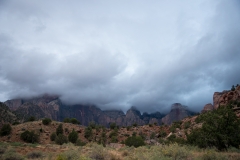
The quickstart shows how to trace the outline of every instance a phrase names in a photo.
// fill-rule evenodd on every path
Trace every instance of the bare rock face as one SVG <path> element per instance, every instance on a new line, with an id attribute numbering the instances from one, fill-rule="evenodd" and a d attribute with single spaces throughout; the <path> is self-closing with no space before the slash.
<path id="1" fill-rule="evenodd" d="M 194 113 L 188 110 L 187 107 L 183 106 L 179 103 L 175 103 L 173 104 L 172 105 L 171 110 L 169 114 L 168 114 L 164 117 L 162 118 L 162 122 L 165 124 L 169 125 L 173 122 L 175 121 L 179 121 L 185 118 L 186 117 L 194 115 Z"/>
<path id="2" fill-rule="evenodd" d="M 135 123 L 139 125 L 143 125 L 145 124 L 143 120 L 141 119 L 141 115 L 140 111 L 135 108 L 136 107 L 132 107 L 127 111 L 125 119 L 125 126 L 130 126 Z"/>
<path id="3" fill-rule="evenodd" d="M 0 129 L 2 125 L 2 124 L 6 123 L 10 123 L 17 122 L 18 120 L 18 119 L 14 113 L 12 113 L 8 106 L 1 102 L 0 103 L 0 118 L 1 116 L 0 121 Z"/>
<path id="4" fill-rule="evenodd" d="M 237 87 L 236 87 L 235 91 L 227 91 L 219 92 L 215 92 L 213 96 L 213 103 L 214 109 L 216 109 L 220 106 L 228 104 L 231 101 L 240 101 L 240 86 L 239 86 Z"/>
<path id="5" fill-rule="evenodd" d="M 133 107 L 129 109 L 125 116 L 124 112 L 117 110 L 113 110 L 103 111 L 99 108 L 93 105 L 83 105 L 79 104 L 75 105 L 67 105 L 62 103 L 58 96 L 45 95 L 37 97 L 28 99 L 9 100 L 4 103 L 9 106 L 13 111 L 17 114 L 21 121 L 25 121 L 32 116 L 36 117 L 37 119 L 44 118 L 50 118 L 58 121 L 62 121 L 66 118 L 75 118 L 79 120 L 81 124 L 87 126 L 90 122 L 94 122 L 108 127 L 111 123 L 115 123 L 120 126 L 127 126 L 131 125 L 135 123 L 141 125 L 152 123 L 156 123 L 161 124 L 161 118 L 164 116 L 159 112 L 149 114 L 147 113 L 141 115 L 140 111 Z"/>
<path id="6" fill-rule="evenodd" d="M 22 104 L 24 102 L 20 99 L 12 99 L 14 100 L 9 100 L 5 102 L 4 103 L 8 106 L 10 110 L 14 111 L 18 109 L 18 106 L 19 108 Z"/>
<path id="7" fill-rule="evenodd" d="M 212 104 L 210 103 L 208 104 L 206 104 L 201 112 L 202 113 L 209 112 L 207 111 L 212 111 L 214 108 Z"/>

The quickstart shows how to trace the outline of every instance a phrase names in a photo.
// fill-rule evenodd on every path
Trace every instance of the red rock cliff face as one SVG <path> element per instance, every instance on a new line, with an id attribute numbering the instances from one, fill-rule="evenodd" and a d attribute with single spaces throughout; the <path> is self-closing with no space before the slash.
<path id="1" fill-rule="evenodd" d="M 38 97 L 29 99 L 9 100 L 4 103 L 9 106 L 11 110 L 18 114 L 21 121 L 27 120 L 30 116 L 34 116 L 38 119 L 47 117 L 58 121 L 63 121 L 64 118 L 77 118 L 83 125 L 87 126 L 90 122 L 94 122 L 108 127 L 111 123 L 115 123 L 120 126 L 128 126 L 137 123 L 138 125 L 142 125 L 157 122 L 155 123 L 161 124 L 161 118 L 164 116 L 158 112 L 150 114 L 146 113 L 142 115 L 137 109 L 133 107 L 129 109 L 125 115 L 122 111 L 116 110 L 103 111 L 99 108 L 93 105 L 67 105 L 62 103 L 58 96 L 53 96 L 46 95 Z"/>
<path id="2" fill-rule="evenodd" d="M 193 115 L 194 115 L 194 113 L 190 111 L 185 107 L 183 106 L 179 103 L 174 103 L 171 108 L 171 109 L 170 113 L 166 115 L 166 116 L 162 118 L 162 122 L 165 124 L 169 125 L 173 122 L 175 121 L 179 121 L 185 118 L 186 117 Z"/>
<path id="3" fill-rule="evenodd" d="M 227 91 L 219 92 L 215 92 L 213 96 L 213 103 L 214 109 L 217 109 L 219 106 L 228 104 L 231 101 L 240 101 L 240 86 L 239 86 L 237 87 L 236 87 L 235 91 Z"/>

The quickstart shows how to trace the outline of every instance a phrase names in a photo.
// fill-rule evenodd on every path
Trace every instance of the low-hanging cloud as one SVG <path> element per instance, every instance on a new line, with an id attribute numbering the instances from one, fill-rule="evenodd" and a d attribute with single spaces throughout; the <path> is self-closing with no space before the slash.
<path id="1" fill-rule="evenodd" d="M 119 108 L 125 111 L 131 106 L 135 106 L 142 111 L 166 111 L 172 103 L 178 102 L 188 106 L 195 111 L 200 111 L 206 103 L 212 103 L 212 96 L 215 91 L 230 89 L 232 85 L 240 82 L 240 67 L 239 63 L 240 57 L 240 3 L 236 1 L 224 1 L 218 0 L 208 1 L 202 0 L 197 2 L 188 0 L 184 1 L 159 2 L 133 1 L 120 1 L 116 2 L 110 1 L 73 1 L 69 2 L 63 1 L 32 1 L 28 0 L 16 1 L 0 1 L 0 100 L 4 101 L 11 98 L 36 96 L 44 93 L 60 95 L 61 99 L 66 103 L 75 104 L 73 103 L 94 104 L 103 109 Z"/>

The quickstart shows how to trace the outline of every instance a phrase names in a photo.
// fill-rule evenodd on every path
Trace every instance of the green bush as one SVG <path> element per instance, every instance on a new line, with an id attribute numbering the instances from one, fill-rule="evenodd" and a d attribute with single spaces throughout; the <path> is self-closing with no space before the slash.
<path id="1" fill-rule="evenodd" d="M 72 132 L 68 135 L 68 140 L 73 143 L 77 143 L 76 142 L 78 138 L 78 134 L 73 128 Z"/>
<path id="2" fill-rule="evenodd" d="M 150 139 L 154 139 L 156 135 L 155 131 L 154 133 L 153 131 L 150 136 Z"/>
<path id="3" fill-rule="evenodd" d="M 86 127 L 85 129 L 84 136 L 86 139 L 91 140 L 92 136 L 93 136 L 92 129 L 91 127 Z"/>
<path id="4" fill-rule="evenodd" d="M 10 124 L 4 124 L 1 129 L 0 132 L 0 136 L 5 136 L 10 134 L 12 130 L 12 128 Z"/>
<path id="5" fill-rule="evenodd" d="M 62 134 L 59 134 L 55 139 L 55 143 L 61 145 L 68 142 L 67 137 Z"/>
<path id="6" fill-rule="evenodd" d="M 128 137 L 125 141 L 125 143 L 126 145 L 131 147 L 132 146 L 137 147 L 145 145 L 144 140 L 143 141 L 142 137 L 138 136 L 130 136 L 132 137 Z"/>
<path id="7" fill-rule="evenodd" d="M 117 123 L 110 123 L 110 129 L 113 129 L 117 127 L 116 124 Z"/>
<path id="8" fill-rule="evenodd" d="M 27 130 L 28 131 L 24 131 L 21 135 L 21 139 L 26 142 L 31 143 L 37 143 L 39 140 L 39 136 L 32 131 L 31 132 Z"/>
<path id="9" fill-rule="evenodd" d="M 66 118 L 62 121 L 65 123 L 70 123 L 70 118 Z"/>
<path id="10" fill-rule="evenodd" d="M 86 143 L 82 141 L 79 139 L 78 139 L 75 144 L 77 146 L 85 146 L 86 144 Z"/>
<path id="11" fill-rule="evenodd" d="M 190 121 L 186 122 L 184 124 L 184 129 L 188 129 L 190 127 L 191 123 Z"/>
<path id="12" fill-rule="evenodd" d="M 165 131 L 161 130 L 159 133 L 159 137 L 163 138 L 167 136 L 167 133 Z"/>
<path id="13" fill-rule="evenodd" d="M 27 121 L 30 122 L 35 121 L 37 119 L 33 116 L 32 116 L 30 117 L 29 117 Z"/>
<path id="14" fill-rule="evenodd" d="M 50 137 L 51 141 L 55 141 L 55 140 L 57 136 L 55 132 L 53 133 L 52 133 Z"/>
<path id="15" fill-rule="evenodd" d="M 231 106 L 227 105 L 229 106 L 222 106 L 218 108 L 218 109 L 211 112 L 208 112 L 199 116 L 198 121 L 202 122 L 202 128 L 193 130 L 187 137 L 188 143 L 204 148 L 209 147 L 215 147 L 219 150 L 226 150 L 231 146 L 238 148 L 239 148 L 240 140 L 240 121 L 237 117 L 235 113 L 231 108 Z"/>
<path id="16" fill-rule="evenodd" d="M 59 135 L 59 134 L 63 134 L 63 125 L 61 124 L 60 123 L 56 130 L 56 134 Z"/>
<path id="17" fill-rule="evenodd" d="M 73 118 L 69 121 L 73 124 L 80 124 L 80 122 L 75 118 Z"/>
<path id="18" fill-rule="evenodd" d="M 49 125 L 52 121 L 52 120 L 48 118 L 44 118 L 42 121 L 43 124 L 45 125 Z"/>

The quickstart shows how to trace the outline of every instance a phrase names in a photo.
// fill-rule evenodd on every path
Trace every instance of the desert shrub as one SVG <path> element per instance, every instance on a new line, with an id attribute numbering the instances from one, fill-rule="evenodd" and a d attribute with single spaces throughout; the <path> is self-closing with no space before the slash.
<path id="1" fill-rule="evenodd" d="M 176 127 L 173 125 L 169 128 L 170 132 L 175 132 L 176 131 Z"/>
<path id="2" fill-rule="evenodd" d="M 33 116 L 31 116 L 26 120 L 29 122 L 35 121 L 37 119 Z"/>
<path id="3" fill-rule="evenodd" d="M 99 144 L 102 144 L 105 148 L 107 140 L 106 132 L 102 132 L 101 135 L 99 142 Z"/>
<path id="4" fill-rule="evenodd" d="M 139 125 L 137 123 L 133 123 L 132 125 L 133 127 L 137 127 Z"/>
<path id="5" fill-rule="evenodd" d="M 190 121 L 186 122 L 184 124 L 184 129 L 188 129 L 190 127 L 191 123 Z"/>
<path id="6" fill-rule="evenodd" d="M 61 145 L 68 142 L 67 137 L 62 134 L 59 134 L 55 139 L 55 143 Z"/>
<path id="7" fill-rule="evenodd" d="M 153 127 L 153 125 L 151 124 L 149 124 L 149 127 Z"/>
<path id="8" fill-rule="evenodd" d="M 68 135 L 68 140 L 73 143 L 77 143 L 76 142 L 78 138 L 78 134 L 73 128 L 72 132 Z"/>
<path id="9" fill-rule="evenodd" d="M 44 118 L 42 121 L 43 124 L 45 125 L 49 125 L 52 121 L 52 120 L 48 118 Z"/>
<path id="10" fill-rule="evenodd" d="M 117 130 L 113 130 L 115 131 L 110 132 L 109 137 L 110 138 L 114 136 L 117 136 L 118 135 L 118 131 Z"/>
<path id="11" fill-rule="evenodd" d="M 80 124 L 80 120 L 79 122 L 76 118 L 71 118 L 70 121 L 72 124 Z"/>
<path id="12" fill-rule="evenodd" d="M 10 124 L 4 124 L 1 129 L 0 132 L 0 136 L 5 136 L 10 134 L 12 130 L 12 126 L 11 128 Z"/>
<path id="13" fill-rule="evenodd" d="M 57 136 L 55 132 L 53 133 L 52 133 L 50 137 L 51 141 L 55 141 L 55 140 Z"/>
<path id="14" fill-rule="evenodd" d="M 118 140 L 117 136 L 112 136 L 111 139 L 111 143 L 117 143 L 118 141 Z"/>
<path id="15" fill-rule="evenodd" d="M 131 128 L 131 126 L 127 126 L 127 130 L 128 132 Z"/>
<path id="16" fill-rule="evenodd" d="M 93 121 L 89 123 L 88 127 L 91 127 L 89 128 L 95 129 L 96 127 L 96 123 Z"/>
<path id="17" fill-rule="evenodd" d="M 175 160 L 180 159 L 178 160 L 183 159 L 190 159 L 188 158 L 192 156 L 188 149 L 187 149 L 183 146 L 181 146 L 176 143 L 172 144 L 171 144 L 166 147 L 162 148 L 162 150 L 161 151 L 164 156 L 169 157 L 170 157 Z"/>
<path id="18" fill-rule="evenodd" d="M 70 123 L 70 118 L 64 118 L 63 122 L 66 123 Z"/>
<path id="19" fill-rule="evenodd" d="M 89 157 L 95 160 L 106 160 L 108 156 L 107 152 L 104 150 L 103 146 L 97 145 L 94 144 L 92 147 L 92 151 L 91 151 L 89 156 L 91 156 Z"/>
<path id="20" fill-rule="evenodd" d="M 116 123 L 110 123 L 110 129 L 115 129 L 113 128 L 117 127 Z"/>
<path id="21" fill-rule="evenodd" d="M 1 146 L 0 147 L 0 158 L 1 156 L 1 155 L 5 153 L 6 149 L 5 147 Z"/>
<path id="22" fill-rule="evenodd" d="M 167 136 L 167 133 L 165 131 L 161 130 L 159 133 L 159 137 L 163 138 Z"/>
<path id="23" fill-rule="evenodd" d="M 150 139 L 154 139 L 156 135 L 155 131 L 154 133 L 153 131 L 150 136 Z"/>
<path id="24" fill-rule="evenodd" d="M 92 128 L 88 126 L 88 127 L 85 128 L 84 137 L 89 140 L 91 140 L 92 136 L 93 136 L 92 129 Z"/>
<path id="25" fill-rule="evenodd" d="M 17 125 L 21 123 L 17 121 L 16 121 L 11 124 L 13 125 Z"/>
<path id="26" fill-rule="evenodd" d="M 132 146 L 137 147 L 145 145 L 144 140 L 143 141 L 142 137 L 138 136 L 130 136 L 132 137 L 128 137 L 125 141 L 125 143 L 126 145 L 131 147 Z"/>
<path id="27" fill-rule="evenodd" d="M 34 151 L 32 152 L 27 154 L 27 158 L 32 159 L 39 159 L 44 157 L 43 153 L 38 151 Z"/>
<path id="28" fill-rule="evenodd" d="M 146 134 L 145 134 L 141 131 L 139 134 L 140 138 L 141 136 L 144 141 L 146 138 Z M 129 138 L 129 135 L 128 136 Z"/>
<path id="29" fill-rule="evenodd" d="M 56 134 L 59 135 L 59 134 L 63 134 L 63 125 L 61 124 L 59 124 L 56 130 Z"/>
<path id="30" fill-rule="evenodd" d="M 78 139 L 75 144 L 77 146 L 85 146 L 86 144 L 86 143 L 82 141 L 79 139 Z"/>
<path id="31" fill-rule="evenodd" d="M 15 151 L 13 150 L 9 150 L 11 151 L 5 152 L 6 153 L 1 156 L 3 157 L 0 157 L 2 160 L 24 160 L 24 158 Z"/>
<path id="32" fill-rule="evenodd" d="M 37 143 L 39 140 L 39 136 L 38 135 L 33 132 L 35 131 L 27 131 L 29 130 L 25 131 L 21 134 L 21 139 L 26 142 L 31 143 Z"/>

